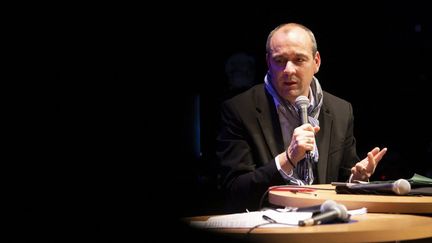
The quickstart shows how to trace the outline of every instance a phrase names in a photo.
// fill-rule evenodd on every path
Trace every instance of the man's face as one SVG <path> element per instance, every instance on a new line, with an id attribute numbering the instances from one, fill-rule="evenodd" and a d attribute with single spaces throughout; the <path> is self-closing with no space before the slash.
<path id="1" fill-rule="evenodd" d="M 320 57 L 318 51 L 314 56 L 312 52 L 312 41 L 308 33 L 303 29 L 296 27 L 284 27 L 275 32 L 270 41 L 270 51 L 267 55 L 267 63 L 271 77 L 272 83 L 281 97 L 293 103 L 298 96 L 303 95 L 308 96 L 309 91 L 309 87 L 315 73 L 318 72 L 320 64 Z"/>

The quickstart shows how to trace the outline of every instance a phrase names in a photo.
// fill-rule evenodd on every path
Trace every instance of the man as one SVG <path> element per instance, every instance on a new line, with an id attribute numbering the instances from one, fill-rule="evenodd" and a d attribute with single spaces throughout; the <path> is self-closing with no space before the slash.
<path id="1" fill-rule="evenodd" d="M 253 210 L 258 209 L 260 199 L 270 186 L 288 184 L 325 184 L 333 181 L 366 180 L 371 176 L 387 149 L 373 148 L 361 162 L 356 152 L 356 142 L 353 132 L 353 113 L 351 104 L 322 90 L 319 81 L 314 75 L 318 72 L 321 62 L 314 35 L 307 27 L 294 23 L 280 25 L 269 34 L 266 46 L 266 58 L 268 69 L 264 84 L 257 85 L 245 92 L 225 102 L 222 107 L 222 126 L 217 139 L 217 154 L 221 162 L 224 189 L 227 193 L 228 209 L 236 211 Z M 295 102 L 299 96 L 306 96 L 308 101 L 308 123 L 302 124 Z"/>

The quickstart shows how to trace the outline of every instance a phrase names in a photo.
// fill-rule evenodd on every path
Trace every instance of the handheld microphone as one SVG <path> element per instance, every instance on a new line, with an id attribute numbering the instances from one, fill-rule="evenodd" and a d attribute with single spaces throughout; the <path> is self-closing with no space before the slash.
<path id="1" fill-rule="evenodd" d="M 305 96 L 298 96 L 295 101 L 295 104 L 299 112 L 300 117 L 301 119 L 301 123 L 304 124 L 309 123 L 308 119 L 308 115 L 307 111 L 309 104 L 310 103 L 308 98 Z M 310 157 L 310 151 L 306 151 L 306 158 L 309 159 Z"/>
<path id="2" fill-rule="evenodd" d="M 298 109 L 302 124 L 309 123 L 308 120 L 308 115 L 307 111 L 309 104 L 309 99 L 305 96 L 298 96 L 295 101 L 295 104 Z"/>
<path id="3" fill-rule="evenodd" d="M 320 209 L 321 213 L 318 214 L 309 219 L 303 220 L 298 221 L 299 226 L 304 226 L 317 225 L 329 222 L 338 221 L 346 222 L 349 220 L 350 216 L 348 213 L 347 209 L 344 205 L 340 204 L 337 204 L 335 201 L 331 200 L 327 200 L 322 204 Z"/>
<path id="4" fill-rule="evenodd" d="M 354 184 L 350 183 L 343 185 L 337 185 L 335 189 L 337 193 L 342 194 L 389 194 L 404 195 L 408 194 L 411 190 L 410 183 L 404 179 L 400 179 L 392 183 L 383 183 L 361 184 Z"/>

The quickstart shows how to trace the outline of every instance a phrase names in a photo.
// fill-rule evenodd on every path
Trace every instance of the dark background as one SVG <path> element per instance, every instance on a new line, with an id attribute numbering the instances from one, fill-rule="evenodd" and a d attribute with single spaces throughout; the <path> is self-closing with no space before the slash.
<path id="1" fill-rule="evenodd" d="M 388 147 L 388 153 L 380 163 L 372 179 L 377 180 L 387 180 L 411 177 L 415 173 L 431 177 L 431 131 L 426 128 L 428 120 L 426 116 L 430 103 L 427 86 L 432 77 L 429 58 L 431 51 L 432 20 L 426 12 L 424 6 L 404 3 L 398 4 L 366 5 L 350 4 L 337 11 L 327 10 L 329 6 L 315 5 L 308 8 L 300 4 L 291 5 L 287 3 L 274 8 L 261 6 L 250 8 L 227 9 L 212 15 L 202 11 L 201 27 L 194 21 L 186 23 L 196 27 L 186 36 L 192 36 L 193 42 L 192 47 L 185 49 L 193 56 L 190 68 L 193 76 L 192 86 L 190 82 L 181 82 L 181 87 L 191 85 L 192 93 L 200 98 L 201 114 L 201 157 L 197 158 L 193 145 L 189 148 L 191 161 L 195 161 L 196 165 L 189 167 L 196 170 L 193 184 L 197 189 L 193 202 L 203 200 L 197 205 L 204 205 L 204 209 L 214 210 L 220 206 L 216 203 L 214 188 L 219 182 L 214 169 L 213 157 L 217 116 L 214 115 L 221 100 L 226 98 L 227 83 L 224 69 L 226 60 L 233 54 L 239 52 L 246 53 L 254 57 L 257 63 L 256 68 L 257 82 L 262 82 L 266 71 L 265 56 L 265 44 L 268 33 L 278 24 L 288 22 L 300 22 L 314 31 L 323 63 L 317 76 L 324 89 L 352 103 L 355 117 L 355 133 L 358 145 L 358 154 L 362 158 L 375 146 Z M 186 131 L 193 132 L 192 98 L 183 99 L 189 109 L 184 109 L 182 114 L 186 121 L 185 125 Z M 193 214 L 201 207 L 193 206 L 187 213 Z M 196 138 L 186 136 L 186 140 L 194 142 Z"/>
<path id="2" fill-rule="evenodd" d="M 260 84 L 266 71 L 265 60 L 265 44 L 268 33 L 280 23 L 297 22 L 308 26 L 315 34 L 322 60 L 320 71 L 317 75 L 324 89 L 352 103 L 355 117 L 355 133 L 358 144 L 358 155 L 363 158 L 373 146 L 388 147 L 389 151 L 377 168 L 373 180 L 409 178 L 415 173 L 431 177 L 431 132 L 428 125 L 430 100 L 427 85 L 432 79 L 430 64 L 431 49 L 432 21 L 425 6 L 416 3 L 342 4 L 335 6 L 313 3 L 284 3 L 272 6 L 258 5 L 236 6 L 209 3 L 204 5 L 171 4 L 160 9 L 110 6 L 99 6 L 60 11 L 47 23 L 55 58 L 49 77 L 54 77 L 54 117 L 51 128 L 54 132 L 49 143 L 55 155 L 39 166 L 30 163 L 24 174 L 36 182 L 31 184 L 22 182 L 27 192 L 19 204 L 26 226 L 43 225 L 33 233 L 53 240 L 75 238 L 90 232 L 92 239 L 110 240 L 135 235 L 145 238 L 144 223 L 149 220 L 157 225 L 174 226 L 183 235 L 191 232 L 181 224 L 175 224 L 178 217 L 221 213 L 223 208 L 214 150 L 219 106 L 221 101 L 228 96 L 224 62 L 234 53 L 245 52 L 256 59 L 256 79 Z"/>

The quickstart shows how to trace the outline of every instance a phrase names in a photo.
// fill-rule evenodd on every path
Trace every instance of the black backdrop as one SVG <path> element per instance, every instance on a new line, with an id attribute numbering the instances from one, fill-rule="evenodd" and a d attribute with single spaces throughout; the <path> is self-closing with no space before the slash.
<path id="1" fill-rule="evenodd" d="M 111 6 L 70 13 L 58 12 L 58 22 L 54 23 L 56 34 L 54 72 L 57 91 L 55 96 L 56 138 L 53 143 L 58 152 L 56 159 L 37 174 L 29 170 L 30 178 L 43 176 L 41 190 L 31 195 L 39 199 L 36 203 L 22 202 L 26 215 L 32 215 L 34 225 L 41 218 L 52 231 L 39 231 L 53 240 L 92 232 L 93 238 L 108 240 L 127 237 L 143 230 L 144 220 L 149 219 L 156 223 L 183 229 L 184 225 L 175 224 L 177 217 L 222 213 L 222 201 L 214 155 L 218 105 L 226 95 L 226 79 L 224 68 L 227 58 L 234 53 L 245 52 L 256 59 L 256 79 L 260 83 L 265 73 L 265 43 L 267 35 L 278 24 L 292 21 L 301 23 L 311 28 L 315 33 L 322 59 L 321 71 L 317 75 L 324 89 L 351 102 L 354 108 L 355 126 L 359 154 L 362 158 L 374 146 L 387 146 L 390 150 L 378 167 L 373 179 L 409 178 L 415 173 L 431 176 L 431 133 L 428 127 L 429 93 L 426 86 L 432 79 L 430 67 L 432 22 L 425 7 L 411 3 L 356 4 L 329 6 L 285 2 L 278 6 L 251 5 L 239 7 L 212 3 L 189 6 L 184 3 L 158 9 Z M 197 150 L 197 120 L 200 125 L 200 154 Z M 145 239 L 147 234 L 137 234 Z M 189 233 L 187 228 L 181 235 Z"/>
<path id="2" fill-rule="evenodd" d="M 409 178 L 415 173 L 431 177 L 431 131 L 426 128 L 428 120 L 426 116 L 430 102 L 428 96 L 427 84 L 432 77 L 428 59 L 432 49 L 431 28 L 432 20 L 421 6 L 413 4 L 351 5 L 337 11 L 325 10 L 319 6 L 304 9 L 302 5 L 291 5 L 287 3 L 286 6 L 225 9 L 213 14 L 203 11 L 194 19 L 185 23 L 192 29 L 186 35 L 193 40 L 185 49 L 192 82 L 180 83 L 179 87 L 191 85 L 191 93 L 185 103 L 192 107 L 193 95 L 200 96 L 201 114 L 201 146 L 202 156 L 196 163 L 203 168 L 197 169 L 197 165 L 191 166 L 197 171 L 198 198 L 205 198 L 201 205 L 208 205 L 212 200 L 213 191 L 207 195 L 201 187 L 217 185 L 218 181 L 212 173 L 214 169 L 213 158 L 218 105 L 225 96 L 227 80 L 224 70 L 226 60 L 234 53 L 241 52 L 251 55 L 256 61 L 256 80 L 261 83 L 266 71 L 265 60 L 265 43 L 268 33 L 278 24 L 291 21 L 301 23 L 311 28 L 315 34 L 322 60 L 322 65 L 317 75 L 324 89 L 351 102 L 354 108 L 355 122 L 355 134 L 357 139 L 359 157 L 365 157 L 367 152 L 375 146 L 388 147 L 389 151 L 379 165 L 372 179 L 381 180 Z M 195 161 L 193 137 L 188 137 L 190 143 L 191 161 Z M 184 114 L 185 119 L 193 116 L 190 110 Z M 190 125 L 186 129 L 193 133 L 194 127 Z M 196 212 L 198 207 L 194 207 L 189 213 Z M 216 208 L 210 203 L 209 209 Z"/>

